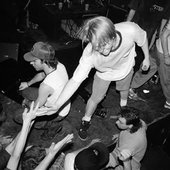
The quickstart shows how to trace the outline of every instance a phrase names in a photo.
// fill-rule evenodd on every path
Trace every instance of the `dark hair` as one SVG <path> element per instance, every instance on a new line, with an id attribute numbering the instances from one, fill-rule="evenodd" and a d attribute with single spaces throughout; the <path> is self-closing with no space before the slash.
<path id="1" fill-rule="evenodd" d="M 43 147 L 39 146 L 32 146 L 32 147 L 28 149 L 24 154 L 23 152 L 23 155 L 21 159 L 21 169 L 24 170 L 32 170 L 36 168 L 43 159 L 45 157 L 46 153 L 45 149 Z"/>
<path id="2" fill-rule="evenodd" d="M 109 161 L 109 152 L 107 148 L 103 143 L 99 142 L 95 143 L 89 147 L 81 151 L 76 155 L 74 163 L 75 169 L 82 170 L 100 170 L 100 169 L 105 167 Z"/>
<path id="3" fill-rule="evenodd" d="M 123 107 L 120 112 L 121 117 L 125 118 L 126 120 L 126 125 L 132 125 L 134 126 L 130 129 L 130 133 L 134 133 L 135 132 L 140 128 L 142 127 L 142 123 L 140 119 L 139 115 L 141 111 L 133 107 L 131 107 L 125 106 L 127 107 Z"/>
<path id="4" fill-rule="evenodd" d="M 58 63 L 58 60 L 56 56 L 55 55 L 55 50 L 53 46 L 46 42 L 44 42 L 44 46 L 43 44 L 42 49 L 48 52 L 46 55 L 48 56 L 45 58 L 48 58 L 48 60 L 41 60 L 43 61 L 49 66 L 53 67 L 51 68 L 56 68 Z"/>

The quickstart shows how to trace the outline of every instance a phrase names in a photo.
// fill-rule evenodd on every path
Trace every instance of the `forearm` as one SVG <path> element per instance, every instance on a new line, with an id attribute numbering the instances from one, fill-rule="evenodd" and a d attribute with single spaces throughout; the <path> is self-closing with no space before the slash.
<path id="1" fill-rule="evenodd" d="M 40 163 L 35 169 L 36 170 L 46 170 L 49 165 L 55 156 L 55 155 L 48 154 Z"/>
<path id="2" fill-rule="evenodd" d="M 75 81 L 71 78 L 66 85 L 59 97 L 56 103 L 58 104 L 56 105 L 60 108 L 65 102 L 67 102 L 70 98 L 75 92 L 78 88 L 80 86 L 81 82 L 77 82 Z"/>
<path id="3" fill-rule="evenodd" d="M 132 9 L 131 9 L 128 14 L 126 21 L 132 21 L 133 17 L 134 17 L 136 11 Z"/>
<path id="4" fill-rule="evenodd" d="M 16 145 L 12 154 L 9 161 L 7 166 L 9 169 L 13 169 L 13 170 L 17 169 L 19 160 L 20 160 L 20 157 L 24 147 L 25 147 L 26 139 L 27 141 L 27 136 L 30 130 L 31 124 L 30 122 L 24 122 L 20 134 L 16 143 Z"/>
<path id="5" fill-rule="evenodd" d="M 27 82 L 29 87 L 30 85 L 31 87 L 31 85 L 41 81 L 45 78 L 45 76 L 44 72 L 39 72 L 41 73 L 36 74 L 31 80 Z"/>
<path id="6" fill-rule="evenodd" d="M 142 47 L 141 47 L 144 54 L 144 58 L 148 60 L 149 60 L 149 53 L 148 42 L 147 37 L 145 41 L 145 42 Z"/>

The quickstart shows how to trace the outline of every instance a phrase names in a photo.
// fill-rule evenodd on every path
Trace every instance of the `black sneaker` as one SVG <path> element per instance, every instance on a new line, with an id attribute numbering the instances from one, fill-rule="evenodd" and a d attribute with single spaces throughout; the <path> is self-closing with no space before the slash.
<path id="1" fill-rule="evenodd" d="M 91 124 L 91 122 L 89 121 L 82 121 L 80 127 L 79 132 L 78 130 L 78 134 L 80 138 L 80 139 L 85 141 L 87 139 L 88 135 L 87 131 L 89 128 Z"/>

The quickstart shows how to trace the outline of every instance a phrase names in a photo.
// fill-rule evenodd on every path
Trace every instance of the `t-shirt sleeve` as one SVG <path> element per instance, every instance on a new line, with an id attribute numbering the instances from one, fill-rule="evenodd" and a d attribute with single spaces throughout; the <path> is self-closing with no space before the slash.
<path id="1" fill-rule="evenodd" d="M 83 81 L 87 78 L 89 73 L 94 66 L 93 65 L 93 57 L 91 54 L 90 56 L 82 55 L 82 57 L 80 59 L 79 64 L 74 72 L 73 77 L 72 77 L 74 81 L 78 82 L 82 82 Z M 84 50 L 88 50 L 86 47 Z"/>
<path id="2" fill-rule="evenodd" d="M 143 46 L 147 39 L 147 35 L 146 31 L 145 31 L 137 24 L 133 23 L 134 25 L 133 35 L 135 39 L 135 41 L 137 44 L 137 45 L 141 47 L 142 46 Z"/>

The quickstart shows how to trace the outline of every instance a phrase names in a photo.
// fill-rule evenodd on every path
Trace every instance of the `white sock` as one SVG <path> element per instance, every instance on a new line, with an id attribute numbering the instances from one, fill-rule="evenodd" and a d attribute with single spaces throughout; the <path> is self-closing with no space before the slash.
<path id="1" fill-rule="evenodd" d="M 82 119 L 82 120 L 90 122 L 91 119 L 92 118 L 85 115 Z"/>
<path id="2" fill-rule="evenodd" d="M 121 99 L 120 104 L 121 108 L 122 107 L 127 105 L 127 100 Z"/>

